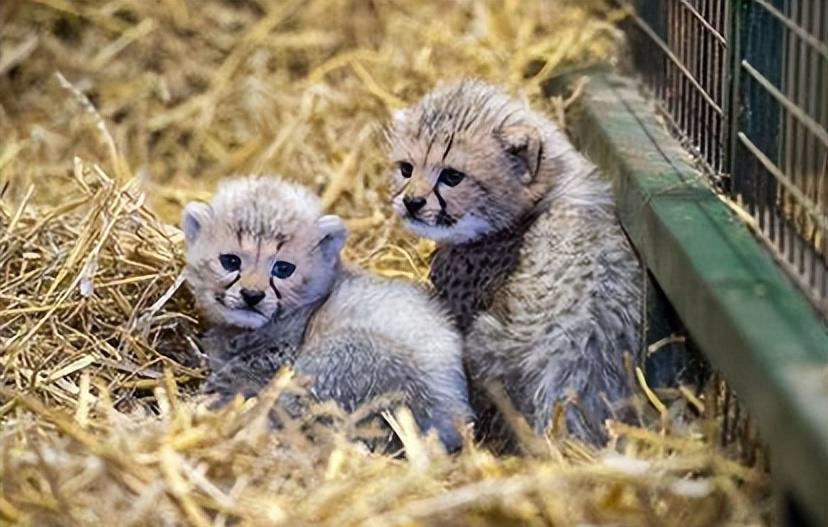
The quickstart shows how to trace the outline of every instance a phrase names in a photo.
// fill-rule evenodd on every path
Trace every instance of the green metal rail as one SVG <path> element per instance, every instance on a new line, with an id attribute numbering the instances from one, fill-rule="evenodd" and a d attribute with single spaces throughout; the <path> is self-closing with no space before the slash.
<path id="1" fill-rule="evenodd" d="M 667 118 L 718 190 L 741 204 L 745 212 L 754 218 L 758 236 L 783 268 L 828 321 L 828 3 L 824 0 L 615 0 L 630 8 L 630 16 L 621 24 L 627 31 L 630 62 L 652 92 L 662 114 Z"/>
<path id="2" fill-rule="evenodd" d="M 728 380 L 759 425 L 760 432 L 771 449 L 774 480 L 815 525 L 828 525 L 828 334 L 821 318 L 745 225 L 713 192 L 679 143 L 668 132 L 630 79 L 604 74 L 593 76 L 583 96 L 582 113 L 576 124 L 575 137 L 580 146 L 613 179 L 621 221 L 641 257 L 658 282 L 697 345 Z"/>

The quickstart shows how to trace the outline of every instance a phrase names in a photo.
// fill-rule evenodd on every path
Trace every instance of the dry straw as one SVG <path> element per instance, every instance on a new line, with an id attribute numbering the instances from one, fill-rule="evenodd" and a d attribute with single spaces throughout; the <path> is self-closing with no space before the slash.
<path id="1" fill-rule="evenodd" d="M 353 438 L 354 420 L 328 405 L 274 433 L 265 425 L 268 406 L 291 381 L 285 373 L 259 398 L 210 413 L 193 396 L 203 375 L 197 343 L 198 325 L 192 304 L 181 283 L 181 238 L 173 224 L 184 201 L 207 196 L 219 178 L 239 172 L 277 172 L 315 188 L 329 208 L 347 218 L 352 232 L 346 257 L 378 272 L 423 280 L 430 246 L 405 235 L 389 216 L 381 127 L 391 111 L 416 98 L 439 81 L 474 75 L 502 83 L 562 121 L 568 101 L 541 98 L 540 81 L 590 66 L 613 64 L 620 45 L 614 12 L 599 1 L 406 2 L 393 0 L 269 1 L 22 0 L 0 3 L 0 322 L 2 381 L 0 389 L 0 522 L 34 525 L 557 525 L 594 524 L 672 526 L 758 525 L 766 515 L 767 476 L 716 444 L 716 400 L 682 388 L 666 407 L 657 392 L 642 390 L 662 414 L 649 428 L 612 424 L 612 443 L 600 453 L 560 436 L 532 439 L 524 458 L 498 458 L 470 443 L 460 455 L 447 456 L 429 439 L 419 438 L 407 411 L 386 416 L 405 443 L 407 460 L 370 453 Z M 320 412 L 334 425 L 319 425 Z"/>

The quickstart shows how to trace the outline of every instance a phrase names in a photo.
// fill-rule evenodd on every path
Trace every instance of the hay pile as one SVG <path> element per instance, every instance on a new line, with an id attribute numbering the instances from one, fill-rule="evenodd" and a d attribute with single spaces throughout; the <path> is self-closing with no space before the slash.
<path id="1" fill-rule="evenodd" d="M 577 523 L 668 526 L 757 525 L 767 516 L 767 475 L 742 463 L 740 455 L 716 447 L 716 396 L 698 399 L 687 392 L 666 409 L 649 393 L 662 418 L 649 428 L 613 425 L 613 444 L 599 453 L 560 436 L 530 441 L 528 457 L 499 459 L 471 444 L 458 456 L 446 456 L 432 441 L 419 438 L 406 411 L 388 417 L 405 440 L 406 461 L 374 454 L 349 439 L 351 422 L 334 408 L 323 408 L 340 426 L 292 423 L 274 434 L 264 426 L 267 406 L 290 380 L 280 376 L 260 399 L 208 413 L 193 396 L 203 375 L 193 303 L 181 286 L 181 238 L 174 224 L 185 201 L 206 196 L 219 178 L 235 173 L 274 171 L 314 187 L 329 208 L 347 218 L 352 232 L 345 256 L 380 273 L 423 279 L 429 245 L 406 236 L 390 218 L 386 196 L 387 171 L 378 130 L 391 111 L 421 95 L 437 81 L 475 75 L 506 84 L 562 119 L 562 102 L 541 99 L 539 81 L 592 65 L 613 63 L 620 42 L 611 13 L 601 1 L 399 2 L 392 0 L 65 1 L 35 0 L 0 3 L 0 328 L 2 379 L 0 383 L 0 522 L 34 525 L 573 525 Z"/>

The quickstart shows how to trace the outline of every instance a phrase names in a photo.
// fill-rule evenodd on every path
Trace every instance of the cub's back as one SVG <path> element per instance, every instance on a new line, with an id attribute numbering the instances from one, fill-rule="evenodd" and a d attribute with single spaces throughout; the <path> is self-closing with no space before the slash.
<path id="1" fill-rule="evenodd" d="M 375 335 L 380 339 L 395 343 L 395 352 L 403 355 L 425 371 L 457 367 L 461 345 L 460 337 L 454 328 L 450 317 L 437 300 L 432 298 L 424 289 L 412 283 L 372 275 L 348 268 L 334 287 L 330 295 L 311 320 L 306 336 L 310 340 L 323 339 L 352 332 Z"/>

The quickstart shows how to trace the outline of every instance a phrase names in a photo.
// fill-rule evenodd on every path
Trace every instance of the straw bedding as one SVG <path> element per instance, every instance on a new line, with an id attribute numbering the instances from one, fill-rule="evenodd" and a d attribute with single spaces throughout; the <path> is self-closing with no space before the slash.
<path id="1" fill-rule="evenodd" d="M 499 458 L 471 443 L 458 455 L 447 456 L 431 438 L 419 438 L 408 411 L 386 416 L 405 444 L 405 458 L 371 453 L 358 441 L 356 419 L 327 404 L 276 432 L 266 426 L 269 403 L 294 380 L 284 371 L 259 398 L 211 413 L 196 395 L 203 376 L 197 315 L 181 280 L 181 234 L 174 225 L 183 202 L 208 196 L 217 179 L 236 173 L 276 172 L 318 190 L 329 209 L 347 218 L 351 233 L 345 257 L 377 272 L 423 280 L 430 245 L 407 236 L 390 217 L 380 127 L 391 111 L 415 99 L 439 81 L 474 75 L 504 84 L 563 122 L 568 101 L 540 97 L 540 81 L 589 66 L 613 64 L 621 46 L 613 21 L 620 15 L 599 1 L 404 2 L 391 0 L 271 1 L 32 0 L 0 3 L 0 365 L 0 523 L 33 525 L 645 525 L 662 526 L 757 525 L 767 520 L 768 475 L 734 448 L 719 448 L 715 386 L 697 397 L 687 390 L 656 394 L 641 388 L 641 427 L 611 423 L 612 442 L 597 452 L 554 431 L 546 438 L 525 437 L 526 456 Z"/>

